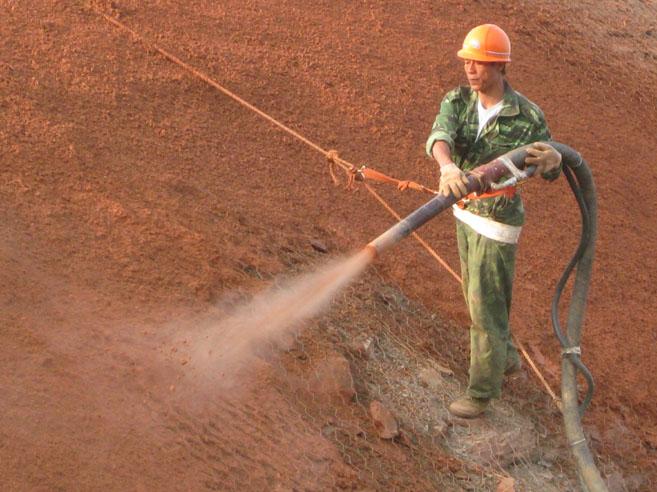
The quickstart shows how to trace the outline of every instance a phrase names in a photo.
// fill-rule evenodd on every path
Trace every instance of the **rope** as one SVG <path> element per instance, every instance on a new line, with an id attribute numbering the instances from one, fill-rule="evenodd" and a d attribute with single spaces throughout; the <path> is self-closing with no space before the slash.
<path id="1" fill-rule="evenodd" d="M 426 241 L 419 236 L 414 230 L 411 234 L 429 253 L 436 260 L 454 277 L 457 282 L 462 283 L 461 277 L 436 253 L 434 249 L 430 247 Z M 388 211 L 392 215 L 399 221 L 401 220 L 401 216 L 384 201 L 376 191 L 372 189 L 367 183 L 363 184 L 366 188 Z"/>
<path id="2" fill-rule="evenodd" d="M 107 14 L 100 13 L 106 20 L 119 28 L 128 32 L 144 44 L 153 49 L 172 62 L 180 66 L 213 87 L 259 115 L 265 119 L 306 144 L 310 147 L 326 156 L 328 152 L 315 143 L 311 141 L 292 129 L 272 117 L 224 87 L 203 73 L 181 60 L 177 57 L 154 43 L 146 40 L 143 36 Z"/>
<path id="3" fill-rule="evenodd" d="M 381 182 L 396 184 L 400 190 L 412 189 L 436 195 L 437 192 L 412 181 L 404 181 L 395 179 L 363 166 L 359 169 L 351 163 L 341 158 L 336 150 L 326 150 L 297 132 L 224 87 L 202 72 L 193 67 L 151 41 L 146 40 L 143 36 L 116 19 L 102 12 L 98 12 L 104 19 L 116 27 L 129 33 L 143 44 L 159 53 L 168 60 L 179 66 L 240 104 L 254 112 L 266 120 L 325 156 L 329 166 L 329 172 L 334 183 L 338 185 L 339 181 L 336 175 L 336 167 L 340 167 L 347 175 L 347 189 L 354 189 L 356 181 L 362 181 L 366 178 Z M 462 279 L 437 253 L 430 245 L 415 232 L 410 233 L 433 258 L 451 274 L 457 282 L 462 283 Z M 514 339 L 521 352 L 560 410 L 561 410 L 561 403 L 525 349 Z M 363 183 L 368 192 L 397 220 L 401 220 L 401 216 L 367 183 Z"/>
<path id="4" fill-rule="evenodd" d="M 516 337 L 512 337 L 515 344 L 520 350 L 520 351 L 543 386 L 552 399 L 559 410 L 562 411 L 562 403 L 561 398 L 557 396 L 531 357 L 528 353 L 523 344 L 518 341 Z"/>

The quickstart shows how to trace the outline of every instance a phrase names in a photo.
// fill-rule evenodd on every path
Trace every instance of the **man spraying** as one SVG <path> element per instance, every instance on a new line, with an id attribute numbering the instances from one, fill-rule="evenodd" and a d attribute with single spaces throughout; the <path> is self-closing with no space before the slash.
<path id="1" fill-rule="evenodd" d="M 536 173 L 549 180 L 557 179 L 561 170 L 561 156 L 554 148 L 543 142 L 552 139 L 541 109 L 512 88 L 505 78 L 506 66 L 511 60 L 510 40 L 501 28 L 491 23 L 472 28 L 456 56 L 463 59 L 468 83 L 447 93 L 442 102 L 426 145 L 427 153 L 437 161 L 440 167 L 439 192 L 446 196 L 450 194 L 461 200 L 454 208 L 464 294 L 471 318 L 469 384 L 465 395 L 450 404 L 449 412 L 463 418 L 476 418 L 485 411 L 491 399 L 500 397 L 503 377 L 521 367 L 519 355 L 511 340 L 509 319 L 517 242 L 524 219 L 524 210 L 521 198 L 514 186 L 487 194 L 466 196 L 466 172 L 523 145 L 534 143 L 529 149 L 526 165 L 536 165 Z"/>

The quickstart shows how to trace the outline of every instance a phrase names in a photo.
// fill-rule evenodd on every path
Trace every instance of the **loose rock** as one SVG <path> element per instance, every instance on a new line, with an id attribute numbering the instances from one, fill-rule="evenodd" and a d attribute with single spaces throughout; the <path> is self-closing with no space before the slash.
<path id="1" fill-rule="evenodd" d="M 369 360 L 374 357 L 374 346 L 375 344 L 373 339 L 369 337 L 365 336 L 359 336 L 352 340 L 349 344 L 349 348 L 352 353 L 357 356 L 361 358 Z"/>
<path id="2" fill-rule="evenodd" d="M 321 253 L 328 253 L 328 249 L 326 245 L 322 242 L 318 240 L 314 239 L 310 241 L 310 243 L 313 249 Z"/>
<path id="3" fill-rule="evenodd" d="M 345 401 L 351 401 L 356 394 L 353 379 L 349 363 L 342 355 L 336 353 L 319 362 L 315 368 L 312 384 L 312 389 L 313 393 L 325 396 L 330 399 L 335 398 Z"/>
<path id="4" fill-rule="evenodd" d="M 378 433 L 379 437 L 383 439 L 392 439 L 399 435 L 399 428 L 396 420 L 392 413 L 379 401 L 374 400 L 370 404 L 370 414 Z"/>
<path id="5" fill-rule="evenodd" d="M 430 424 L 429 427 L 430 434 L 434 436 L 446 436 L 452 424 L 442 419 L 438 419 L 437 421 Z"/>
<path id="6" fill-rule="evenodd" d="M 435 369 L 429 368 L 424 368 L 419 372 L 418 377 L 422 385 L 432 390 L 436 390 L 443 386 L 443 380 L 439 373 Z"/>
<path id="7" fill-rule="evenodd" d="M 496 492 L 515 492 L 515 480 L 511 477 L 504 477 L 499 483 L 497 487 Z"/>

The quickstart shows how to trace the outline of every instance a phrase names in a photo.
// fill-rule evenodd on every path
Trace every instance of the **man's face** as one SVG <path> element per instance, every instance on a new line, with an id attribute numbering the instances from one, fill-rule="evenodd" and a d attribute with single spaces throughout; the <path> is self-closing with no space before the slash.
<path id="1" fill-rule="evenodd" d="M 504 64 L 496 62 L 486 62 L 471 60 L 464 60 L 464 66 L 465 72 L 470 86 L 473 90 L 485 93 L 491 88 L 497 86 L 500 82 L 503 76 L 502 71 Z"/>

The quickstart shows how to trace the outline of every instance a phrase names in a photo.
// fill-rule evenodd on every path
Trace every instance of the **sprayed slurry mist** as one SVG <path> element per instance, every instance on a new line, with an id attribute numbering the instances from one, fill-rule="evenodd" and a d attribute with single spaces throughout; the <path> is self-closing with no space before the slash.
<path id="1" fill-rule="evenodd" d="M 360 274 L 373 259 L 372 251 L 364 250 L 349 258 L 331 263 L 320 270 L 291 280 L 284 285 L 261 293 L 245 305 L 236 307 L 227 317 L 207 326 L 190 345 L 190 369 L 194 376 L 222 387 L 231 387 L 240 382 L 236 376 L 256 359 L 257 355 L 270 355 L 286 336 L 293 333 L 301 327 L 301 323 L 325 309 L 335 294 Z"/>

